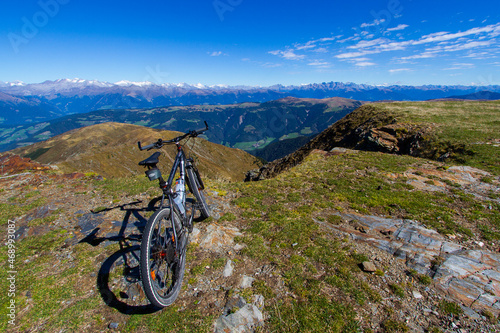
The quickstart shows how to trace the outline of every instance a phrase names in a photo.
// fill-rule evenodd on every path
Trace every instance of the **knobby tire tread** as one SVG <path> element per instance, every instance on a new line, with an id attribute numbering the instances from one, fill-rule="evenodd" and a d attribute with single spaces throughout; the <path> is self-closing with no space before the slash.
<path id="1" fill-rule="evenodd" d="M 179 294 L 184 275 L 186 255 L 187 238 L 184 242 L 184 247 L 180 251 L 177 265 L 172 290 L 164 297 L 156 292 L 154 286 L 155 283 L 151 277 L 150 268 L 150 256 L 152 247 L 153 235 L 156 226 L 161 220 L 165 218 L 171 222 L 170 213 L 170 208 L 161 208 L 151 216 L 144 230 L 141 243 L 140 262 L 140 269 L 141 279 L 144 291 L 149 301 L 156 307 L 161 308 L 171 305 L 175 301 Z M 176 230 L 179 242 L 183 242 L 183 237 L 187 237 L 187 234 L 181 237 L 182 233 L 181 220 L 177 213 L 174 211 L 176 223 Z"/>

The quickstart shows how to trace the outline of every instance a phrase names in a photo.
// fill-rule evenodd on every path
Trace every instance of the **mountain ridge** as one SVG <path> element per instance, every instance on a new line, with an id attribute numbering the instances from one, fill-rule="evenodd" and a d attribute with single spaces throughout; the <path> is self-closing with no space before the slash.
<path id="1" fill-rule="evenodd" d="M 126 177 L 144 173 L 144 168 L 137 165 L 139 161 L 149 156 L 150 152 L 141 152 L 137 147 L 138 140 L 144 144 L 148 144 L 160 138 L 167 140 L 171 139 L 181 134 L 180 132 L 155 130 L 151 128 L 136 125 L 109 122 L 72 130 L 45 141 L 11 151 L 13 153 L 44 164 L 56 164 L 63 172 L 91 172 L 98 173 L 106 177 Z M 255 157 L 238 149 L 230 148 L 209 142 L 203 139 L 197 139 L 185 147 L 186 153 L 192 153 L 197 157 L 199 170 L 209 178 L 224 181 L 235 181 L 244 179 L 244 170 L 255 165 L 258 161 Z M 176 152 L 173 146 L 167 146 L 161 150 L 165 159 L 159 163 L 166 165 L 174 160 Z M 163 168 L 163 172 L 168 172 L 168 168 Z"/>
<path id="2" fill-rule="evenodd" d="M 373 85 L 337 82 L 327 82 L 298 85 L 275 85 L 267 87 L 255 86 L 236 86 L 216 85 L 208 86 L 201 84 L 192 85 L 185 83 L 176 84 L 170 83 L 137 82 L 123 81 L 112 83 L 94 80 L 72 79 L 59 79 L 59 80 L 28 84 L 20 82 L 0 83 L 0 92 L 19 97 L 37 98 L 42 103 L 50 105 L 50 110 L 54 115 L 41 115 L 43 121 L 53 119 L 60 115 L 66 115 L 76 113 L 82 113 L 102 109 L 123 109 L 183 105 L 206 104 L 231 104 L 247 102 L 264 102 L 274 100 L 288 96 L 299 98 L 319 98 L 340 97 L 364 101 L 391 100 L 424 100 L 442 98 L 454 95 L 461 95 L 474 93 L 483 90 L 489 90 L 493 92 L 500 92 L 500 85 L 467 86 L 463 85 L 427 85 L 419 86 L 397 85 Z M 14 116 L 5 117 L 0 124 L 18 124 L 33 123 L 33 115 L 38 111 L 35 107 L 28 110 L 21 110 Z"/>

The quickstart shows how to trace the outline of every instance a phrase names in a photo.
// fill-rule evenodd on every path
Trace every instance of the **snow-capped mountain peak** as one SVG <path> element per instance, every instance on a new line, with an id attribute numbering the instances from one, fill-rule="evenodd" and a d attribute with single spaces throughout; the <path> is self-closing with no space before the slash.
<path id="1" fill-rule="evenodd" d="M 134 86 L 143 87 L 151 86 L 156 85 L 155 83 L 148 81 L 141 82 L 137 82 L 125 80 L 120 80 L 122 81 L 115 82 L 114 84 L 119 86 L 126 87 Z"/>

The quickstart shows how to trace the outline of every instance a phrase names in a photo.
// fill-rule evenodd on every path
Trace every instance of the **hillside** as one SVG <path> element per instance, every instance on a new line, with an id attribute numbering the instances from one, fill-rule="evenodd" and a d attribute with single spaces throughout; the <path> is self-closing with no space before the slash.
<path id="1" fill-rule="evenodd" d="M 10 262 L 5 239 L 0 252 L 0 280 L 8 281 L 10 270 L 15 269 L 15 296 L 0 295 L 0 316 L 8 316 L 10 300 L 15 299 L 15 326 L 0 320 L 0 330 L 8 332 L 37 331 L 208 332 L 227 332 L 233 324 L 247 327 L 244 331 L 283 332 L 500 332 L 500 153 L 498 102 L 442 102 L 365 104 L 320 134 L 309 143 L 296 153 L 274 163 L 273 177 L 256 182 L 226 182 L 205 172 L 207 201 L 214 213 L 211 219 L 196 223 L 190 238 L 183 287 L 175 304 L 160 311 L 149 306 L 142 290 L 138 265 L 141 233 L 160 192 L 144 175 L 120 177 L 116 170 L 105 179 L 88 171 L 85 163 L 79 173 L 63 165 L 59 171 L 16 155 L 0 156 L 3 167 L 0 176 L 0 230 L 6 240 L 9 230 L 15 230 L 16 259 Z M 97 150 L 118 147 L 124 164 L 134 161 L 136 135 L 156 139 L 158 131 L 137 126 L 109 123 L 75 130 L 49 150 L 43 145 L 29 152 L 33 158 L 64 156 L 69 161 L 88 150 L 87 160 L 95 160 Z M 208 143 L 199 139 L 196 148 Z"/>
<path id="2" fill-rule="evenodd" d="M 408 155 L 433 159 L 450 161 L 483 168 L 497 175 L 500 175 L 500 166 L 498 162 L 500 137 L 500 101 L 429 101 L 427 102 L 408 102 L 376 103 L 364 105 L 328 128 L 298 150 L 287 156 L 266 165 L 258 172 L 251 175 L 254 179 L 270 178 L 298 164 L 314 149 L 318 149 L 328 151 L 335 147 L 341 147 Z"/>
<path id="3" fill-rule="evenodd" d="M 6 236 L 7 222 L 16 229 L 16 259 L 12 264 L 16 269 L 16 327 L 1 320 L 0 327 L 5 332 L 70 330 L 74 332 L 118 330 L 129 332 L 214 332 L 214 325 L 224 320 L 246 320 L 268 332 L 455 332 L 457 327 L 468 332 L 498 332 L 500 256 L 496 253 L 500 236 L 499 180 L 477 170 L 446 169 L 446 165 L 417 158 L 372 152 L 322 153 L 316 150 L 298 166 L 282 173 L 277 178 L 253 183 L 233 183 L 207 182 L 208 201 L 214 211 L 214 219 L 196 224 L 189 247 L 184 286 L 174 305 L 160 311 L 150 308 L 144 296 L 138 274 L 138 251 L 142 229 L 159 190 L 144 177 L 108 179 L 77 173 L 61 175 L 29 163 L 0 178 L 1 231 Z M 7 247 L 2 244 L 0 278 L 7 282 Z M 0 298 L 0 315 L 7 316 L 9 298 L 5 292 Z M 471 183 L 484 196 L 470 195 Z M 248 317 L 248 309 L 262 316 Z"/>
<path id="4" fill-rule="evenodd" d="M 362 102 L 340 98 L 333 98 L 321 100 L 308 99 L 284 98 L 279 100 L 263 103 L 248 103 L 225 105 L 199 105 L 166 107 L 147 109 L 103 110 L 80 114 L 76 114 L 44 122 L 20 126 L 0 127 L 0 151 L 9 150 L 44 140 L 71 130 L 91 125 L 108 122 L 115 122 L 139 125 L 165 130 L 186 131 L 191 129 L 195 126 L 202 127 L 203 121 L 207 121 L 213 130 L 206 133 L 208 141 L 248 151 L 263 148 L 271 142 L 296 137 L 313 135 L 318 133 L 362 104 Z M 294 150 L 284 151 L 283 156 Z"/>
<path id="5" fill-rule="evenodd" d="M 75 130 L 29 146 L 17 149 L 12 152 L 32 159 L 41 163 L 55 165 L 64 172 L 94 172 L 109 178 L 136 176 L 144 173 L 144 168 L 136 164 L 154 152 L 140 151 L 137 146 L 138 141 L 148 144 L 153 142 L 160 138 L 167 140 L 179 135 L 180 132 L 162 131 L 135 125 L 112 123 L 104 123 Z M 201 138 L 192 139 L 186 147 L 186 153 L 192 152 L 197 159 L 199 170 L 207 177 L 212 179 L 237 181 L 243 179 L 246 170 L 255 166 L 257 162 L 256 158 L 242 151 L 211 143 Z M 176 152 L 175 146 L 166 146 L 161 151 L 165 154 L 163 160 L 163 172 L 168 173 Z"/>

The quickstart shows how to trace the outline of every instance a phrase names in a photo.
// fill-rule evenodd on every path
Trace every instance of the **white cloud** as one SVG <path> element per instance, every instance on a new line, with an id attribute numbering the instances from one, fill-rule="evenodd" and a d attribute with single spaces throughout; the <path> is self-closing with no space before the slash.
<path id="1" fill-rule="evenodd" d="M 400 68 L 396 69 L 391 69 L 388 71 L 392 74 L 393 73 L 405 72 L 409 72 L 413 71 L 412 69 L 408 68 Z"/>
<path id="2" fill-rule="evenodd" d="M 366 61 L 370 61 L 372 59 L 365 57 L 361 57 L 363 58 L 356 58 L 351 61 L 355 61 L 360 62 Z"/>
<path id="3" fill-rule="evenodd" d="M 379 38 L 371 40 L 363 40 L 347 48 L 355 51 L 350 52 L 345 52 L 335 55 L 336 58 L 341 59 L 357 58 L 367 55 L 395 51 L 404 51 L 411 47 L 428 44 L 435 44 L 435 46 L 424 50 L 419 54 L 399 58 L 399 61 L 405 61 L 413 59 L 418 59 L 433 58 L 444 52 L 454 52 L 480 48 L 490 46 L 498 42 L 494 38 L 498 32 L 500 35 L 500 23 L 497 24 L 474 28 L 461 32 L 456 33 L 444 32 L 437 32 L 423 36 L 419 39 L 403 41 L 396 41 L 385 38 Z"/>
<path id="4" fill-rule="evenodd" d="M 264 62 L 266 63 L 259 64 L 263 67 L 268 68 L 273 68 L 280 67 L 283 65 L 279 63 Z"/>
<path id="5" fill-rule="evenodd" d="M 464 57 L 468 58 L 472 58 L 477 60 L 481 60 L 486 59 L 493 58 L 494 56 L 488 52 L 472 52 L 464 56 Z"/>
<path id="6" fill-rule="evenodd" d="M 451 45 L 443 47 L 443 51 L 448 52 L 460 51 L 462 50 L 473 49 L 484 46 L 489 46 L 494 42 L 490 40 L 482 42 L 483 41 L 470 41 L 466 43 L 463 44 Z"/>
<path id="7" fill-rule="evenodd" d="M 378 39 L 370 40 L 363 40 L 357 43 L 356 45 L 350 46 L 347 48 L 353 49 L 364 48 L 368 48 L 374 46 L 380 45 L 387 42 L 388 40 L 384 38 L 376 38 Z"/>
<path id="8" fill-rule="evenodd" d="M 304 44 L 294 44 L 295 50 L 305 50 L 313 48 L 317 47 L 316 46 L 316 41 L 310 41 Z"/>
<path id="9" fill-rule="evenodd" d="M 331 67 L 331 64 L 328 62 L 317 60 L 307 64 L 310 66 L 312 66 L 320 68 L 327 68 Z"/>
<path id="10" fill-rule="evenodd" d="M 306 55 L 302 54 L 297 54 L 297 51 L 307 52 L 324 53 L 328 52 L 328 48 L 324 47 L 330 45 L 332 41 L 342 37 L 342 35 L 337 35 L 339 36 L 324 37 L 308 41 L 305 43 L 295 43 L 292 47 L 288 47 L 284 50 L 277 50 L 268 52 L 268 53 L 290 60 L 300 60 L 306 58 Z"/>
<path id="11" fill-rule="evenodd" d="M 295 54 L 295 51 L 291 49 L 286 49 L 288 50 L 282 50 L 270 51 L 269 53 L 274 55 L 279 56 L 285 59 L 290 60 L 297 60 L 304 59 L 305 57 L 305 55 L 299 55 Z"/>
<path id="12" fill-rule="evenodd" d="M 382 20 L 375 19 L 373 22 L 369 23 L 365 23 L 361 24 L 361 26 L 359 27 L 363 28 L 375 26 L 377 26 L 385 22 L 387 20 L 383 19 L 380 19 Z"/>
<path id="13" fill-rule="evenodd" d="M 452 64 L 452 67 L 446 68 L 443 70 L 455 70 L 470 69 L 475 68 L 475 65 L 470 63 L 456 63 Z"/>
<path id="14" fill-rule="evenodd" d="M 365 67 L 377 65 L 375 63 L 371 62 L 363 61 L 365 62 L 359 62 L 355 63 L 356 66 L 361 67 Z"/>
<path id="15" fill-rule="evenodd" d="M 410 26 L 409 25 L 403 24 L 399 24 L 399 25 L 393 28 L 389 28 L 386 30 L 390 32 L 394 31 L 398 31 L 406 29 L 406 28 Z"/>
<path id="16" fill-rule="evenodd" d="M 420 59 L 424 59 L 433 58 L 437 56 L 438 55 L 437 52 L 433 52 L 427 51 L 420 54 L 414 55 L 412 56 L 402 57 L 398 59 L 403 60 L 407 60 Z"/>
<path id="17" fill-rule="evenodd" d="M 223 55 L 223 52 L 221 51 L 214 51 L 212 52 L 207 52 L 209 55 L 214 57 Z"/>
<path id="18" fill-rule="evenodd" d="M 348 53 L 344 53 L 336 55 L 335 57 L 341 59 L 351 58 L 355 58 L 363 56 L 369 54 L 368 52 L 346 52 Z"/>
<path id="19" fill-rule="evenodd" d="M 329 52 L 333 52 L 332 57 L 338 60 L 347 62 L 358 67 L 365 67 L 377 65 L 375 61 L 366 57 L 373 55 L 390 52 L 398 52 L 397 57 L 392 58 L 392 63 L 403 64 L 413 64 L 420 60 L 435 58 L 451 52 L 463 52 L 460 56 L 464 59 L 481 59 L 494 57 L 494 50 L 499 44 L 497 36 L 500 36 L 500 23 L 477 27 L 458 32 L 440 31 L 428 34 L 412 39 L 405 39 L 406 31 L 410 25 L 402 24 L 386 29 L 387 32 L 398 32 L 391 38 L 386 38 L 390 35 L 377 37 L 364 31 L 360 32 L 359 28 L 353 28 L 352 36 L 339 35 L 313 39 L 303 43 L 295 43 L 280 50 L 270 51 L 269 53 L 288 60 L 309 60 L 303 63 L 314 67 L 331 66 L 325 57 Z M 364 24 L 360 27 L 372 27 L 387 23 L 383 20 L 375 20 Z M 388 69 L 390 73 L 401 72 L 409 68 Z M 311 60 L 316 57 L 321 57 L 326 60 Z M 453 68 L 457 67 L 449 65 Z"/>
<path id="20" fill-rule="evenodd" d="M 312 52 L 321 53 L 326 53 L 330 51 L 328 49 L 323 47 L 321 47 L 311 50 Z"/>
<path id="21" fill-rule="evenodd" d="M 490 25 L 483 27 L 479 27 L 470 29 L 462 32 L 454 33 L 443 32 L 439 32 L 424 36 L 419 40 L 413 42 L 413 45 L 417 45 L 422 44 L 436 42 L 447 41 L 463 37 L 485 33 L 494 33 L 490 36 L 494 37 L 496 33 L 500 34 L 500 23 L 494 25 Z"/>

